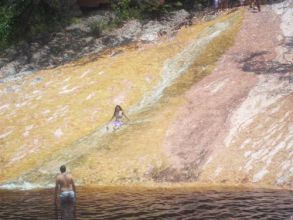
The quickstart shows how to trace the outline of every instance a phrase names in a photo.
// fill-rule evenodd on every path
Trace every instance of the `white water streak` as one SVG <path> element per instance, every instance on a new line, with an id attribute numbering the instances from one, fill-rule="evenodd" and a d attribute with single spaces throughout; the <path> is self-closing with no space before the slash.
<path id="1" fill-rule="evenodd" d="M 161 72 L 161 80 L 157 86 L 153 90 L 151 94 L 147 94 L 138 105 L 138 106 L 134 108 L 131 112 L 136 112 L 147 106 L 148 106 L 158 101 L 162 96 L 165 89 L 169 86 L 178 78 L 182 75 L 187 72 L 187 71 L 194 62 L 195 60 L 200 54 L 203 48 L 207 46 L 210 42 L 228 28 L 230 22 L 223 22 L 214 25 L 205 30 L 201 35 L 200 39 L 197 39 L 188 45 L 182 52 L 178 54 L 174 57 L 165 61 L 163 68 Z"/>

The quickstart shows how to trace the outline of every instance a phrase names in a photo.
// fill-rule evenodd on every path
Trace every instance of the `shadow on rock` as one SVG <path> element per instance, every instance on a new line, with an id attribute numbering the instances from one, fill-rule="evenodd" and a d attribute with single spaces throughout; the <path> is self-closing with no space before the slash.
<path id="1" fill-rule="evenodd" d="M 248 56 L 239 62 L 242 64 L 242 70 L 245 72 L 253 72 L 257 74 L 285 74 L 291 72 L 293 72 L 293 64 L 289 63 L 283 63 L 276 61 L 268 61 L 265 59 L 265 55 L 269 54 L 268 53 L 267 51 L 262 51 L 254 53 L 253 53 Z"/>
<path id="2" fill-rule="evenodd" d="M 285 46 L 290 49 L 292 49 L 293 47 L 293 37 L 287 37 L 285 40 Z"/>

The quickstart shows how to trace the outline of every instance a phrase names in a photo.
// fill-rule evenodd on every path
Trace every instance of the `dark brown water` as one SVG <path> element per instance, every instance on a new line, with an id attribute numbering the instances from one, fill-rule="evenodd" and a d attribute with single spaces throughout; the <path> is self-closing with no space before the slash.
<path id="1" fill-rule="evenodd" d="M 102 188 L 104 189 L 78 189 L 78 199 L 76 205 L 69 205 L 56 208 L 53 204 L 53 190 L 25 191 L 14 191 L 0 190 L 0 219 L 106 219 L 210 219 L 272 219 L 279 220 L 284 219 L 289 220 L 293 219 L 293 191 L 280 191 L 260 190 L 256 191 L 246 190 L 206 190 L 184 189 L 112 189 Z"/>

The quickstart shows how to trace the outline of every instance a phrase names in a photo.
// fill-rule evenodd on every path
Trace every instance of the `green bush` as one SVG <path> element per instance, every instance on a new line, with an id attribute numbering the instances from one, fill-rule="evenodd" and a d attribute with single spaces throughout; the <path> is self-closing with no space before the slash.
<path id="1" fill-rule="evenodd" d="M 167 11 L 167 10 L 170 5 L 167 4 L 161 5 L 159 0 L 112 0 L 111 5 L 111 7 L 114 12 L 116 16 L 116 23 L 120 23 L 125 20 L 132 19 L 130 18 L 143 19 L 154 15 L 156 16 L 163 13 Z"/>
<path id="2" fill-rule="evenodd" d="M 118 20 L 124 21 L 122 20 L 127 20 L 131 18 L 139 18 L 140 14 L 141 13 L 139 8 L 134 5 L 133 5 L 131 0 L 113 0 L 111 3 L 111 7 L 114 12 Z"/>
<path id="3" fill-rule="evenodd" d="M 104 21 L 105 20 L 101 20 L 99 21 L 94 21 L 89 24 L 90 30 L 91 28 L 91 33 L 96 36 L 99 37 L 102 33 L 102 31 L 106 29 L 108 25 L 108 22 Z"/>
<path id="4" fill-rule="evenodd" d="M 63 6 L 59 0 L 1 0 L 0 7 L 0 46 L 6 45 L 13 42 L 24 39 L 30 39 L 52 31 L 61 25 L 62 22 L 66 20 L 64 16 L 65 15 Z"/>
<path id="5" fill-rule="evenodd" d="M 13 19 L 13 14 L 9 9 L 5 7 L 1 7 L 0 10 L 0 44 L 5 44 L 8 40 L 10 36 L 9 36 L 12 31 Z"/>

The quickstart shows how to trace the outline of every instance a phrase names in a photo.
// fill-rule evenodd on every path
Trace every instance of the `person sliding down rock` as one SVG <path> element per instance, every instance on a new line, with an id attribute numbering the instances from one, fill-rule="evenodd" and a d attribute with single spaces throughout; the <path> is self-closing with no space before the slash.
<path id="1" fill-rule="evenodd" d="M 124 116 L 128 121 L 129 119 L 125 114 L 121 106 L 120 105 L 116 105 L 113 116 L 112 117 L 109 122 L 110 123 L 115 117 L 115 119 L 112 123 L 112 124 L 114 131 L 115 131 L 123 126 L 124 122 L 123 124 L 123 120 Z M 107 125 L 107 130 L 109 129 Z"/>

